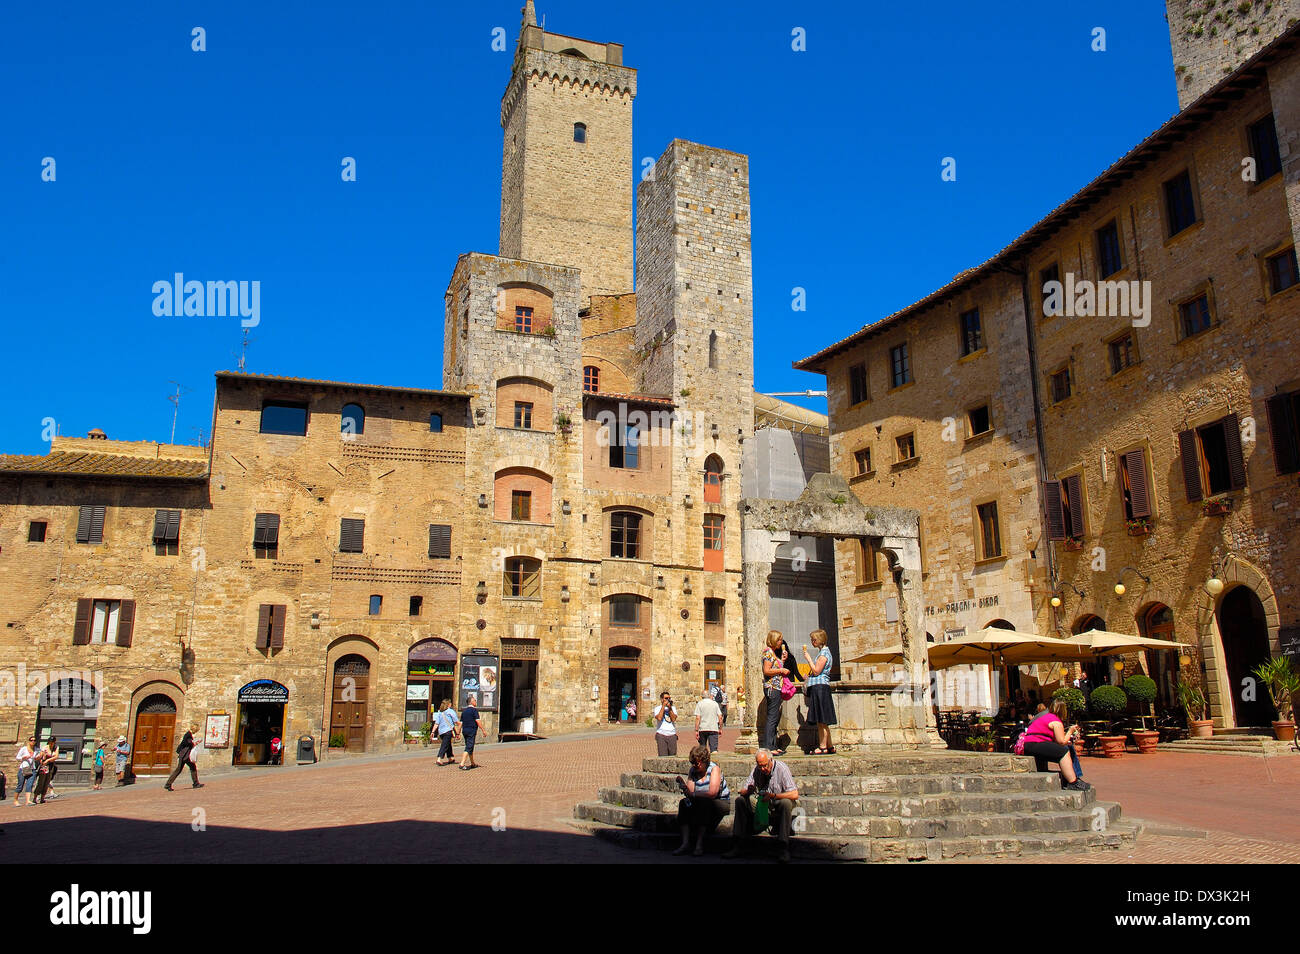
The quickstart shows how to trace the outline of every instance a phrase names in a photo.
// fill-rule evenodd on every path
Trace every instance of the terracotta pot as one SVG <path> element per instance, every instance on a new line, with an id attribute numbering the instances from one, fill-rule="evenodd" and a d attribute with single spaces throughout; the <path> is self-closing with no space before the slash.
<path id="1" fill-rule="evenodd" d="M 1189 737 L 1203 739 L 1212 737 L 1213 733 L 1213 720 L 1191 720 L 1189 728 Z"/>
<path id="2" fill-rule="evenodd" d="M 1294 721 L 1273 721 L 1272 724 L 1275 739 L 1279 741 L 1289 742 L 1294 740 L 1296 727 Z"/>
<path id="3" fill-rule="evenodd" d="M 1152 730 L 1139 730 L 1132 733 L 1140 754 L 1147 754 L 1156 751 L 1159 738 L 1159 732 Z"/>
<path id="4" fill-rule="evenodd" d="M 1105 758 L 1122 758 L 1125 754 L 1126 736 L 1101 736 L 1100 740 L 1102 747 L 1102 753 Z"/>

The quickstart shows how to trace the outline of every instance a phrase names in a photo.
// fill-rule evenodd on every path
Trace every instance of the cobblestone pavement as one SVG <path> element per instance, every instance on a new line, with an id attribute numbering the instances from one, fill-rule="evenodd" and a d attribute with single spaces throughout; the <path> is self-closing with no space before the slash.
<path id="1" fill-rule="evenodd" d="M 477 771 L 435 766 L 432 748 L 411 754 L 208 775 L 205 789 L 192 790 L 183 775 L 174 794 L 161 790 L 162 779 L 147 779 L 127 788 L 74 792 L 41 806 L 15 808 L 11 796 L 0 808 L 0 862 L 26 861 L 38 844 L 42 861 L 325 862 L 531 861 L 668 863 L 680 861 L 663 852 L 622 850 L 578 831 L 570 824 L 574 803 L 590 799 L 654 750 L 647 730 L 612 729 L 536 742 L 481 746 Z M 1150 828 L 1133 850 L 1033 859 L 1072 863 L 1139 863 L 1294 862 L 1300 822 L 1292 808 L 1300 772 L 1300 760 L 1159 753 L 1116 760 L 1085 759 L 1085 773 L 1104 799 L 1121 801 L 1126 818 L 1142 818 Z M 723 749 L 734 745 L 737 729 L 724 733 Z"/>

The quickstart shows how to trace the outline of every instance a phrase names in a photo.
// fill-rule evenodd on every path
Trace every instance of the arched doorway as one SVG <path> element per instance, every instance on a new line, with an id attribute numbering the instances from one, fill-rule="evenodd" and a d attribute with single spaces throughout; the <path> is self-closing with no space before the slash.
<path id="1" fill-rule="evenodd" d="M 704 462 L 703 498 L 705 503 L 721 503 L 721 483 L 723 467 L 723 463 L 720 457 L 716 455 L 709 455 Z"/>
<path id="2" fill-rule="evenodd" d="M 342 657 L 335 663 L 331 701 L 330 739 L 341 736 L 348 751 L 365 752 L 370 663 L 366 658 L 357 654 L 349 654 Z"/>
<path id="3" fill-rule="evenodd" d="M 95 685 L 78 678 L 65 678 L 52 683 L 40 693 L 36 727 L 37 744 L 46 745 L 52 736 L 57 742 L 59 750 L 58 768 L 60 784 L 89 784 L 93 766 L 93 751 L 101 699 Z"/>
<path id="4" fill-rule="evenodd" d="M 1264 608 L 1258 597 L 1249 586 L 1239 585 L 1227 592 L 1221 599 L 1216 616 L 1224 653 L 1224 661 L 1231 692 L 1236 727 L 1267 727 L 1277 716 L 1267 691 L 1253 675 L 1254 668 L 1270 658 L 1269 636 Z M 1254 699 L 1243 697 L 1247 686 L 1254 686 Z"/>
<path id="5" fill-rule="evenodd" d="M 137 710 L 132 748 L 132 772 L 137 775 L 165 775 L 170 773 L 177 711 L 175 702 L 168 696 L 161 694 L 153 694 L 144 699 Z"/>
<path id="6" fill-rule="evenodd" d="M 413 644 L 408 651 L 405 715 L 408 731 L 419 735 L 422 726 L 439 710 L 441 702 L 447 698 L 454 707 L 457 702 L 455 686 L 456 647 L 446 640 L 435 638 L 428 638 Z"/>
<path id="7" fill-rule="evenodd" d="M 1092 689 L 1102 685 L 1110 684 L 1113 680 L 1111 662 L 1108 656 L 1081 663 L 1084 684 L 1080 687 L 1088 697 Z M 1071 629 L 1075 636 L 1091 630 L 1106 630 L 1106 621 L 1097 615 L 1087 614 L 1078 618 Z"/>
<path id="8" fill-rule="evenodd" d="M 1147 673 L 1157 685 L 1156 714 L 1178 710 L 1177 693 L 1177 682 L 1179 673 L 1178 652 L 1166 650 L 1148 650 L 1144 652 Z M 1174 641 L 1174 619 L 1172 610 L 1167 605 L 1156 603 L 1138 617 L 1139 632 L 1143 637 Z"/>
<path id="9" fill-rule="evenodd" d="M 627 721 L 626 706 L 628 701 L 635 698 L 637 693 L 640 650 L 634 646 L 620 645 L 609 648 L 608 693 L 608 718 L 610 722 Z"/>

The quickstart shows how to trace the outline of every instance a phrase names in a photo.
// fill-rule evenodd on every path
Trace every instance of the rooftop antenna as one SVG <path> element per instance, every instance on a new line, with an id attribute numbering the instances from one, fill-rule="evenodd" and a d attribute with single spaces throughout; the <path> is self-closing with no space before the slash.
<path id="1" fill-rule="evenodd" d="M 827 397 L 827 392 L 823 390 L 807 390 L 796 392 L 763 392 L 765 396 L 790 396 L 813 397 Z"/>
<path id="2" fill-rule="evenodd" d="M 180 399 L 183 393 L 189 393 L 190 388 L 182 389 L 180 383 L 175 381 L 168 382 L 176 386 L 176 392 L 167 396 L 168 400 L 174 405 L 173 418 L 170 443 L 175 444 L 175 432 L 179 408 Z"/>
<path id="3" fill-rule="evenodd" d="M 238 355 L 238 369 L 241 373 L 245 370 L 247 350 L 249 345 L 252 340 L 249 336 L 249 329 L 245 327 L 242 333 L 242 338 L 240 351 Z"/>
<path id="4" fill-rule="evenodd" d="M 190 430 L 198 434 L 200 441 L 200 446 L 207 447 L 206 436 L 206 432 L 205 428 L 199 427 L 191 427 Z"/>

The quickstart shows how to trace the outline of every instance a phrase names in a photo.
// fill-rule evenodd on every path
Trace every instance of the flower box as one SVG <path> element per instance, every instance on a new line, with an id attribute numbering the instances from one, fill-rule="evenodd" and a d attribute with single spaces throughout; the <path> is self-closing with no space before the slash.
<path id="1" fill-rule="evenodd" d="M 1064 549 L 1068 551 L 1082 551 L 1084 544 L 1082 538 L 1068 538 L 1063 543 Z"/>
<path id="2" fill-rule="evenodd" d="M 1224 515 L 1230 512 L 1232 508 L 1232 501 L 1229 497 L 1220 499 L 1212 499 L 1204 501 L 1202 509 L 1205 516 L 1209 516 Z"/>
<path id="3" fill-rule="evenodd" d="M 1154 526 L 1148 520 L 1144 519 L 1130 520 L 1127 523 L 1127 531 L 1130 536 L 1141 537 L 1151 535 L 1154 531 Z"/>

